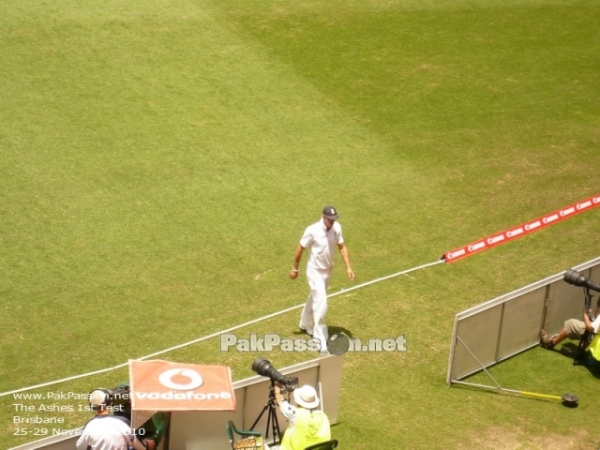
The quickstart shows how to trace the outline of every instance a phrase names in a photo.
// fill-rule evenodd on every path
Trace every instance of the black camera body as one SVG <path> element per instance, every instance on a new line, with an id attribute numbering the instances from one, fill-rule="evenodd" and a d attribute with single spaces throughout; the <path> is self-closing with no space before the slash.
<path id="1" fill-rule="evenodd" d="M 256 357 L 252 364 L 252 370 L 259 375 L 269 378 L 273 383 L 277 382 L 283 386 L 282 393 L 292 392 L 294 390 L 298 387 L 298 377 L 288 377 L 283 375 L 273 367 L 269 361 L 261 357 Z"/>

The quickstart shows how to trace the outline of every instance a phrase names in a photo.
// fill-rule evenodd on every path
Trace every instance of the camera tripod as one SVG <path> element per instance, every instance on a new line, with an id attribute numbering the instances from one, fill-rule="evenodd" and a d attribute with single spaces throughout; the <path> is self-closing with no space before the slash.
<path id="1" fill-rule="evenodd" d="M 274 382 L 272 379 L 269 391 L 269 398 L 258 417 L 250 428 L 250 430 L 253 430 L 263 416 L 265 412 L 268 412 L 266 428 L 265 439 L 269 438 L 269 430 L 272 429 L 274 443 L 279 443 L 281 440 L 281 433 L 277 416 L 277 404 L 275 396 L 275 389 Z"/>
<path id="2" fill-rule="evenodd" d="M 578 345 L 573 364 L 576 365 L 581 364 L 585 364 L 586 360 L 586 350 L 590 343 L 593 336 L 591 332 L 586 328 L 582 336 Z M 593 296 L 591 295 L 589 287 L 584 287 L 585 303 L 585 308 L 586 312 L 591 309 L 591 305 Z M 596 308 L 600 307 L 600 297 Z M 591 314 L 588 314 L 590 321 L 592 320 Z"/>

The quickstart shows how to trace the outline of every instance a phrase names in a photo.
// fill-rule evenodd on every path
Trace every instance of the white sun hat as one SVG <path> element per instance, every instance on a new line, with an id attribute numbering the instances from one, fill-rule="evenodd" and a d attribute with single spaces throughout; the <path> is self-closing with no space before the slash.
<path id="1" fill-rule="evenodd" d="M 308 409 L 313 409 L 317 407 L 320 402 L 316 391 L 311 385 L 305 385 L 293 391 L 294 398 L 297 404 Z"/>

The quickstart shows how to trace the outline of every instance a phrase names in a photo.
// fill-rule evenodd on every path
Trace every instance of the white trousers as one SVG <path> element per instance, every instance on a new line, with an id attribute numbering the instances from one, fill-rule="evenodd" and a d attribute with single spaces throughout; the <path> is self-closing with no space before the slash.
<path id="1" fill-rule="evenodd" d="M 300 322 L 300 328 L 306 330 L 318 342 L 321 352 L 327 349 L 328 330 L 325 321 L 325 317 L 327 309 L 327 287 L 331 272 L 319 271 L 308 269 L 307 272 L 308 283 L 310 287 L 310 292 L 302 312 Z"/>

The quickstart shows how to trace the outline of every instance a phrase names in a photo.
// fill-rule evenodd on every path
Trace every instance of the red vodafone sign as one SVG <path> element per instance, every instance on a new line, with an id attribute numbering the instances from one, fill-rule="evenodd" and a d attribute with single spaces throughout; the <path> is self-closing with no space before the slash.
<path id="1" fill-rule="evenodd" d="M 199 365 L 169 362 L 156 360 L 152 361 L 143 361 L 129 360 L 131 398 L 133 410 L 160 411 L 235 411 L 236 404 L 230 369 L 225 366 Z"/>

